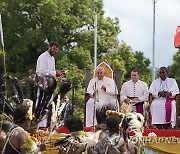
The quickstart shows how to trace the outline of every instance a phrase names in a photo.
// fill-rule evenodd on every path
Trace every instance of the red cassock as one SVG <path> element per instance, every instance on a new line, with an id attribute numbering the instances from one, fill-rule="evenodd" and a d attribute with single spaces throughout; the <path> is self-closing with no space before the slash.
<path id="1" fill-rule="evenodd" d="M 180 48 L 180 26 L 177 26 L 176 33 L 174 37 L 174 47 L 176 48 Z"/>

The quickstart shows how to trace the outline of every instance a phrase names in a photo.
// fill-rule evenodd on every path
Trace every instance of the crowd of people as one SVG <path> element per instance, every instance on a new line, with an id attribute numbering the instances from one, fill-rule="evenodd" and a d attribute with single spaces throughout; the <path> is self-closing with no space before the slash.
<path id="1" fill-rule="evenodd" d="M 129 126 L 127 121 L 124 120 L 127 115 L 130 117 L 137 117 L 137 113 L 141 114 L 148 120 L 141 125 L 145 126 L 149 124 L 155 128 L 171 129 L 175 127 L 176 123 L 176 103 L 175 98 L 179 93 L 179 89 L 175 79 L 171 78 L 168 78 L 168 71 L 166 67 L 161 67 L 159 70 L 159 78 L 153 81 L 149 88 L 147 84 L 140 80 L 140 72 L 137 70 L 132 70 L 129 81 L 123 83 L 119 94 L 121 102 L 117 100 L 118 92 L 115 81 L 111 78 L 105 76 L 105 71 L 103 67 L 99 67 L 97 70 L 97 76 L 90 80 L 86 93 L 88 95 L 88 99 L 86 103 L 86 117 L 84 125 L 80 119 L 75 116 L 75 107 L 71 104 L 67 95 L 64 95 L 61 99 L 61 103 L 58 107 L 58 112 L 60 126 L 66 128 L 70 132 L 82 131 L 84 126 L 89 127 L 94 127 L 98 125 L 98 121 L 103 121 L 99 118 L 104 118 L 104 124 L 106 130 L 93 148 L 88 149 L 89 153 L 95 154 L 106 153 L 137 153 L 137 147 L 130 142 L 127 149 L 128 136 L 128 132 L 123 134 L 123 130 L 127 130 Z M 13 112 L 13 124 L 1 119 L 0 138 L 0 151 L 6 154 L 13 153 L 11 154 L 22 153 L 38 153 L 44 151 L 46 147 L 45 143 L 40 143 L 35 139 L 31 137 L 28 131 L 31 124 L 31 120 L 33 119 L 32 112 L 30 113 L 28 105 L 18 105 Z M 55 69 L 55 55 L 58 51 L 59 45 L 57 42 L 50 42 L 48 49 L 37 58 L 36 75 L 42 77 L 50 76 L 57 77 L 62 77 L 65 73 L 63 69 Z M 39 122 L 39 127 L 47 127 L 47 114 L 44 114 L 40 124 Z M 116 115 L 112 115 L 110 116 L 106 114 L 106 110 L 111 110 L 117 113 L 123 112 L 124 116 L 120 117 Z M 109 146 L 109 141 L 117 140 L 117 145 Z M 54 100 L 54 96 L 48 96 L 49 104 Z M 38 98 L 42 95 L 40 89 L 36 90 Z M 152 103 L 148 101 L 149 95 L 150 93 L 153 98 Z M 87 150 L 86 146 L 84 144 L 81 152 Z M 127 110 L 124 112 L 123 106 L 127 106 Z M 32 105 L 37 106 L 38 100 Z M 59 130 L 57 131 L 60 133 L 63 131 Z M 128 114 L 132 113 L 136 115 Z M 81 125 L 78 125 L 79 121 Z M 82 130 L 78 130 L 79 127 Z"/>

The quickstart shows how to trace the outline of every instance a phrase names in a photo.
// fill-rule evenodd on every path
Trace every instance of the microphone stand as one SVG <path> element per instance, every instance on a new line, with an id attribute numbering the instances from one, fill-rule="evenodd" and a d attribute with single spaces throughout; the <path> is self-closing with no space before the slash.
<path id="1" fill-rule="evenodd" d="M 119 112 L 119 109 L 117 103 L 119 103 L 118 100 L 118 92 L 115 80 L 113 78 L 115 88 L 115 92 L 116 104 L 116 111 Z"/>
<path id="2" fill-rule="evenodd" d="M 97 87 L 96 83 L 97 85 L 96 81 L 93 88 L 94 92 L 94 100 L 93 113 L 93 132 L 95 132 L 95 122 L 96 110 L 95 106 L 97 98 Z"/>

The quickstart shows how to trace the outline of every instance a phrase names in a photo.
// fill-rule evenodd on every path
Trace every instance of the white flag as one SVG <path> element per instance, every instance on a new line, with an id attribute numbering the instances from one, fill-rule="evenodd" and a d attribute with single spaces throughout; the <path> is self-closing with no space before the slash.
<path id="1" fill-rule="evenodd" d="M 2 25 L 1 14 L 0 15 L 0 46 L 3 46 L 4 47 L 3 32 Z"/>

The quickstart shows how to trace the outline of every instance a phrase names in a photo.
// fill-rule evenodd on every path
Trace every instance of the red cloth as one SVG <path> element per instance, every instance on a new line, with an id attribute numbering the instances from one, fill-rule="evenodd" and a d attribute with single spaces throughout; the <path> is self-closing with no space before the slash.
<path id="1" fill-rule="evenodd" d="M 180 137 L 180 130 L 171 130 L 157 129 L 144 129 L 143 137 L 144 136 L 148 136 L 149 133 L 153 132 L 159 137 L 172 137 L 170 136 Z M 84 131 L 92 131 L 93 130 L 92 127 L 84 127 Z M 130 135 L 133 136 L 134 134 L 135 133 L 131 132 Z"/>
<path id="2" fill-rule="evenodd" d="M 177 26 L 176 33 L 174 37 L 174 47 L 176 48 L 180 48 L 180 26 Z"/>
<path id="3" fill-rule="evenodd" d="M 63 126 L 59 128 L 57 132 L 60 133 L 72 134 L 71 133 L 65 126 Z"/>
<path id="4" fill-rule="evenodd" d="M 93 127 L 85 127 L 83 128 L 85 132 L 93 132 Z M 96 127 L 95 130 L 96 131 L 97 131 Z"/>

